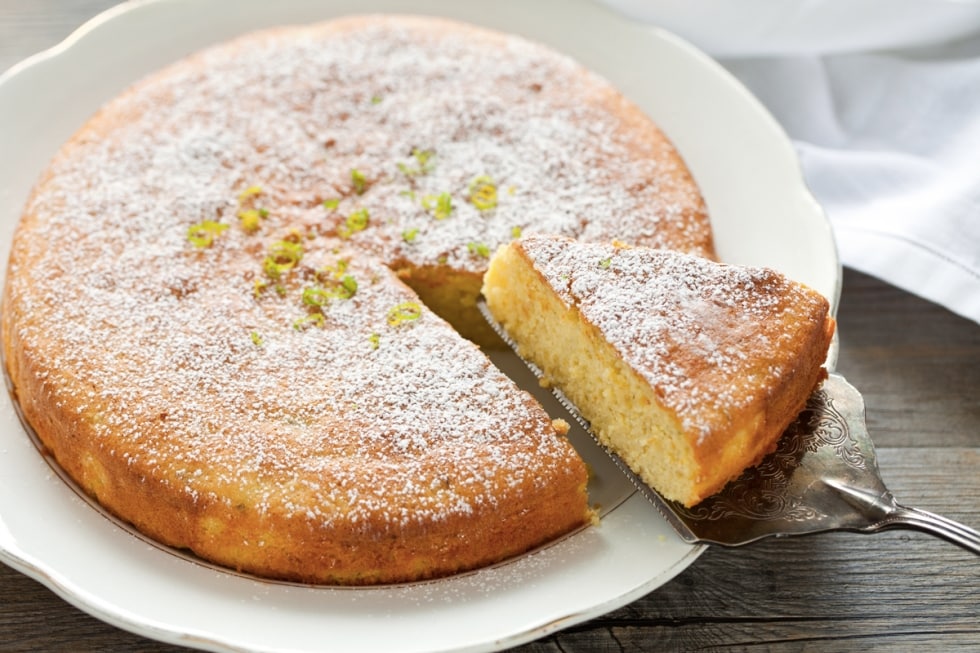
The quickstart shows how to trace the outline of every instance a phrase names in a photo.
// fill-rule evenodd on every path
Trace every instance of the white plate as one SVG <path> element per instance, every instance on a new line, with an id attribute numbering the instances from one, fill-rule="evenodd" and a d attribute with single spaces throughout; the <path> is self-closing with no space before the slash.
<path id="1" fill-rule="evenodd" d="M 656 0 L 598 0 L 630 17 L 672 30 L 713 55 L 731 57 L 838 53 L 847 51 L 921 47 L 961 38 L 980 29 L 980 0 Z"/>
<path id="2" fill-rule="evenodd" d="M 507 648 L 613 610 L 659 587 L 693 562 L 703 549 L 681 543 L 650 504 L 626 487 L 595 449 L 583 443 L 584 455 L 600 469 L 594 489 L 608 509 L 600 524 L 505 565 L 431 583 L 368 589 L 315 588 L 250 579 L 195 562 L 155 546 L 96 511 L 49 467 L 22 429 L 9 398 L 0 400 L 0 560 L 39 580 L 83 610 L 120 627 L 167 642 L 220 651 L 481 651 Z M 16 66 L 0 79 L 0 246 L 0 256 L 5 262 L 14 225 L 33 181 L 56 150 L 97 107 L 140 76 L 201 47 L 258 27 L 311 21 L 353 12 L 394 11 L 445 15 L 528 36 L 566 52 L 613 81 L 659 122 L 687 159 L 708 200 L 721 257 L 727 261 L 771 266 L 815 287 L 836 305 L 841 274 L 829 225 L 804 185 L 790 142 L 759 104 L 713 61 L 666 32 L 637 27 L 587 0 L 504 0 L 491 5 L 440 0 L 279 0 L 161 0 L 128 4 L 99 16 L 57 47 Z"/>

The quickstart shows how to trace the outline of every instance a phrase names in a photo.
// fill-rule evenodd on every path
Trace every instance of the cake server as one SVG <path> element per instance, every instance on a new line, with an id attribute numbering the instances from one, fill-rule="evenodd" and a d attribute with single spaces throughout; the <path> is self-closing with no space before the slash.
<path id="1" fill-rule="evenodd" d="M 879 476 L 875 451 L 865 423 L 865 405 L 861 394 L 839 374 L 831 373 L 811 395 L 805 408 L 780 439 L 776 450 L 717 493 L 691 508 L 663 498 L 638 477 L 619 456 L 604 447 L 574 405 L 558 388 L 551 388 L 556 398 L 642 494 L 648 498 L 685 542 L 740 546 L 771 536 L 792 536 L 839 530 L 868 533 L 891 529 L 913 529 L 937 536 L 980 555 L 980 532 L 959 523 L 927 511 L 900 505 Z M 489 324 L 540 381 L 544 374 L 535 364 L 520 357 L 516 344 L 494 318 L 481 298 L 477 306 Z"/>

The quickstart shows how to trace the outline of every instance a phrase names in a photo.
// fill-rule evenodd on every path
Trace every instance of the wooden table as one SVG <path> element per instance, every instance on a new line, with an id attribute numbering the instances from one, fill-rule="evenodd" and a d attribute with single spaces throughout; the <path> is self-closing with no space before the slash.
<path id="1" fill-rule="evenodd" d="M 661 588 L 617 611 L 518 649 L 525 652 L 695 650 L 781 651 L 980 650 L 980 558 L 938 539 L 906 530 L 868 536 L 839 532 L 780 541 L 765 541 L 739 549 L 711 548 L 687 570 Z M 901 502 L 980 527 L 980 326 L 870 277 L 846 269 L 839 318 L 841 345 L 838 370 L 863 392 L 868 406 L 868 423 L 877 446 L 883 479 Z M 70 606 L 40 584 L 0 564 L 0 651 L 124 651 L 171 652 L 182 650 L 115 629 Z M 0 4 L 0 70 L 62 39 L 83 21 L 113 4 L 115 0 L 3 0 Z"/>

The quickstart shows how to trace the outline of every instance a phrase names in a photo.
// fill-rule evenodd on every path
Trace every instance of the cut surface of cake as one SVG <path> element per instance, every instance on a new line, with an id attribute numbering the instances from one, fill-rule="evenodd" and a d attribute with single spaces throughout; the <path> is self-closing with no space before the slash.
<path id="1" fill-rule="evenodd" d="M 665 497 L 690 507 L 714 493 L 773 449 L 781 434 L 803 408 L 807 398 L 825 374 L 823 365 L 836 326 L 824 296 L 769 269 L 728 265 L 681 253 L 611 244 L 583 243 L 560 237 L 528 236 L 500 248 L 493 257 L 482 289 L 488 308 L 518 346 L 519 353 L 542 369 L 548 382 L 561 389 L 590 424 L 599 441 L 617 454 L 647 483 Z"/>

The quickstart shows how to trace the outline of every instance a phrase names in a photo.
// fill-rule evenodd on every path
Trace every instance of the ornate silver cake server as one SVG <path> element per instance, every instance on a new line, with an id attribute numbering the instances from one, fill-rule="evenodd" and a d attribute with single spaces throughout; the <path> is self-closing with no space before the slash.
<path id="1" fill-rule="evenodd" d="M 889 529 L 913 529 L 934 535 L 980 555 L 980 532 L 936 514 L 899 504 L 880 478 L 875 451 L 866 426 L 864 398 L 842 376 L 833 373 L 813 392 L 804 410 L 781 438 L 776 451 L 711 497 L 691 508 L 665 499 L 643 482 L 615 453 L 605 451 L 638 490 L 652 502 L 685 542 L 740 546 L 771 536 L 788 536 L 840 530 L 868 533 Z M 559 388 L 551 391 L 568 412 L 598 444 L 587 422 Z M 478 307 L 493 329 L 516 354 L 518 348 L 480 300 Z M 538 380 L 544 375 L 535 364 L 520 358 Z"/>

